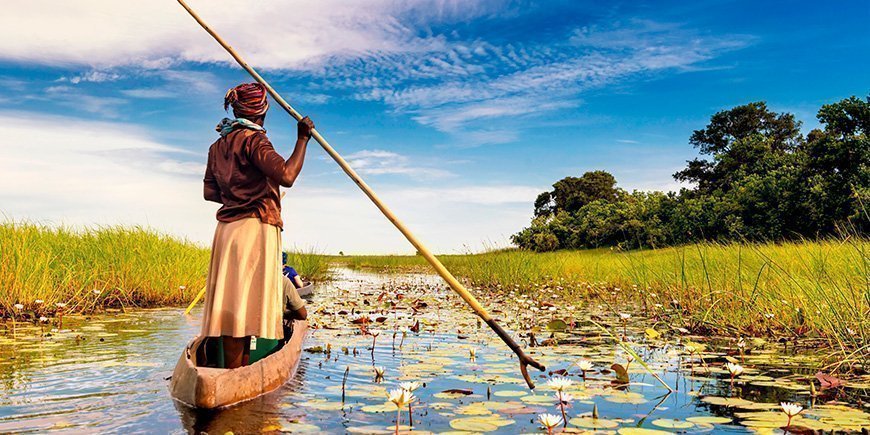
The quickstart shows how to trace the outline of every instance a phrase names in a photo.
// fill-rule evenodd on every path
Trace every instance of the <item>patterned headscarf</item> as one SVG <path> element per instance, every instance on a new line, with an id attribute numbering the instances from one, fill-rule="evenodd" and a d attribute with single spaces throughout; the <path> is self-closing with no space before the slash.
<path id="1" fill-rule="evenodd" d="M 269 106 L 266 89 L 264 85 L 255 82 L 242 84 L 231 89 L 225 94 L 224 107 L 226 111 L 231 105 L 236 115 L 244 117 L 256 117 L 265 114 Z"/>

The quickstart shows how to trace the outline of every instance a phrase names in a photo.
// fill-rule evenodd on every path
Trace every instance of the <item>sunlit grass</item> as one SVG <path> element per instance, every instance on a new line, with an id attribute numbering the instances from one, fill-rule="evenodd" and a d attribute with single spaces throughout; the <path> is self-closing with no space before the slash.
<path id="1" fill-rule="evenodd" d="M 654 317 L 665 318 L 674 326 L 732 334 L 802 336 L 821 337 L 832 347 L 842 349 L 866 349 L 870 328 L 870 287 L 868 283 L 867 240 L 860 237 L 828 240 L 757 244 L 747 243 L 706 243 L 653 250 L 623 251 L 607 249 L 539 253 L 517 250 L 505 250 L 475 255 L 451 255 L 439 257 L 445 266 L 473 286 L 528 292 L 553 291 L 563 295 L 566 303 L 578 303 L 586 299 L 611 305 L 632 304 Z M 424 269 L 426 260 L 418 256 L 363 256 L 359 257 L 332 257 L 334 262 L 350 267 L 389 270 L 397 268 Z"/>
<path id="2" fill-rule="evenodd" d="M 321 281 L 330 279 L 330 259 L 313 249 L 303 250 L 286 251 L 287 255 L 287 264 L 293 267 L 306 280 Z"/>
<path id="3" fill-rule="evenodd" d="M 52 228 L 26 223 L 2 223 L 0 227 L 0 306 L 7 313 L 14 303 L 23 303 L 28 309 L 51 310 L 57 302 L 66 303 L 66 311 L 91 311 L 96 307 L 110 306 L 121 307 L 180 304 L 190 300 L 204 284 L 209 255 L 208 250 L 193 244 L 138 227 L 123 227 L 115 226 L 79 231 L 63 228 Z"/>
<path id="4" fill-rule="evenodd" d="M 209 258 L 209 248 L 140 227 L 109 226 L 78 231 L 67 228 L 55 228 L 28 223 L 0 222 L 0 315 L 7 317 L 13 312 L 15 304 L 22 304 L 32 318 L 56 312 L 57 303 L 65 304 L 65 312 L 91 312 L 105 307 L 126 308 L 133 307 L 183 305 L 189 303 L 205 283 Z M 312 252 L 289 252 L 289 261 L 305 279 L 323 280 L 328 276 L 328 258 Z"/>

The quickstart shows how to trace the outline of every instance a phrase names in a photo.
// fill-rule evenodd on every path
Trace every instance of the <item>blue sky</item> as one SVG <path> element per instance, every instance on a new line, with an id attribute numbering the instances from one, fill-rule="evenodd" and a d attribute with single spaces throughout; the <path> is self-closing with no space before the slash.
<path id="1" fill-rule="evenodd" d="M 814 116 L 819 105 L 870 92 L 870 5 L 866 2 L 618 2 L 454 0 L 298 2 L 283 0 L 252 2 L 243 10 L 237 2 L 190 0 L 190 4 L 255 66 L 301 112 L 312 116 L 320 130 L 400 216 L 438 252 L 451 253 L 507 245 L 509 235 L 529 222 L 534 196 L 560 178 L 600 168 L 612 172 L 624 189 L 671 190 L 679 188 L 670 175 L 696 154 L 686 139 L 717 111 L 752 101 L 765 100 L 774 110 L 793 112 L 808 129 L 818 126 Z M 22 4 L 0 16 L 0 87 L 0 211 L 9 218 L 68 225 L 139 224 L 207 244 L 213 231 L 215 206 L 201 201 L 201 177 L 207 147 L 215 139 L 214 124 L 225 115 L 221 106 L 224 90 L 248 78 L 174 1 L 134 3 L 99 0 L 72 3 L 39 0 Z M 313 142 L 302 177 L 285 199 L 285 245 L 328 252 L 407 253 L 413 250 Z M 274 105 L 265 125 L 278 152 L 289 156 L 295 127 Z"/>

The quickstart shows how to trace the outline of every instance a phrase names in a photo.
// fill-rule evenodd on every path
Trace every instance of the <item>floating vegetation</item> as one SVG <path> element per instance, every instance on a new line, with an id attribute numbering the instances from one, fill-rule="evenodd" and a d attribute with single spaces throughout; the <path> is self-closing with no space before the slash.
<path id="1" fill-rule="evenodd" d="M 517 250 L 500 250 L 482 254 L 438 256 L 447 268 L 480 288 L 498 292 L 518 300 L 543 294 L 559 295 L 560 304 L 579 304 L 591 299 L 606 306 L 608 311 L 627 303 L 659 322 L 700 334 L 714 332 L 736 336 L 781 336 L 790 341 L 800 338 L 815 338 L 813 347 L 823 346 L 832 349 L 832 359 L 844 366 L 866 364 L 870 351 L 866 345 L 870 329 L 870 301 L 865 297 L 868 290 L 868 242 L 866 238 L 850 236 L 842 239 L 758 244 L 746 243 L 703 243 L 678 247 L 632 251 L 601 249 L 539 253 Z M 343 256 L 330 258 L 333 262 L 357 269 L 388 271 L 407 270 L 428 271 L 421 256 Z M 619 318 L 615 325 L 628 323 L 629 318 Z M 623 312 L 634 316 L 638 312 Z M 547 310 L 555 307 L 538 307 Z"/>
<path id="2" fill-rule="evenodd" d="M 527 349 L 551 370 L 538 378 L 539 387 L 529 391 L 518 372 L 514 355 L 436 278 L 418 275 L 377 276 L 338 269 L 335 281 L 317 288 L 309 306 L 311 328 L 298 377 L 277 392 L 206 417 L 171 405 L 161 379 L 171 373 L 175 351 L 199 326 L 197 320 L 180 316 L 178 310 L 149 310 L 92 317 L 68 316 L 61 331 L 54 325 L 23 324 L 14 335 L 0 333 L 0 398 L 0 431 L 44 431 L 61 421 L 72 431 L 178 431 L 218 433 L 276 432 L 381 434 L 466 432 L 479 433 L 605 433 L 636 434 L 778 431 L 790 424 L 792 429 L 857 431 L 870 425 L 870 415 L 860 405 L 869 401 L 870 377 L 862 375 L 832 375 L 814 352 L 805 352 L 790 344 L 745 339 L 742 360 L 736 336 L 699 336 L 661 322 L 639 309 L 624 321 L 615 311 L 594 302 L 548 310 L 558 304 L 558 293 L 519 298 L 477 290 L 511 333 L 528 344 L 534 334 L 542 345 Z M 396 347 L 381 341 L 371 353 L 372 337 L 355 321 L 364 318 L 377 325 L 381 335 L 397 333 Z M 789 420 L 780 403 L 796 403 L 804 409 Z M 650 372 L 654 372 L 675 391 L 663 389 Z M 552 417 L 550 428 L 539 417 L 545 413 Z M 58 379 L 62 379 L 66 393 L 58 393 Z M 400 348 L 398 337 L 405 331 L 405 343 Z M 377 383 L 377 368 L 385 375 Z M 107 414 L 106 405 L 119 411 Z"/>

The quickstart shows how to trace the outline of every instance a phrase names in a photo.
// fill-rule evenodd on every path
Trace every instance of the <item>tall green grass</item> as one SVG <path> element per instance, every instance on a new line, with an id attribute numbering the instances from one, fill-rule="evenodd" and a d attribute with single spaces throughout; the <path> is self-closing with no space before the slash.
<path id="1" fill-rule="evenodd" d="M 474 285 L 533 293 L 544 290 L 557 292 L 566 303 L 581 303 L 586 300 L 605 301 L 615 307 L 628 304 L 644 308 L 650 315 L 668 319 L 670 324 L 695 330 L 726 333 L 736 335 L 758 335 L 813 336 L 828 340 L 831 346 L 841 349 L 860 349 L 867 356 L 870 333 L 870 270 L 868 266 L 868 240 L 861 238 L 759 244 L 743 243 L 706 243 L 652 250 L 628 251 L 605 249 L 543 253 L 509 250 L 473 255 L 451 255 L 439 257 L 447 268 Z M 396 267 L 425 268 L 425 262 L 421 257 L 367 256 L 363 257 L 333 257 L 333 261 L 351 267 L 383 269 Z"/>
<path id="2" fill-rule="evenodd" d="M 189 242 L 180 240 L 138 227 L 129 228 L 116 226 L 77 231 L 66 228 L 52 228 L 26 223 L 1 223 L 0 228 L 0 309 L 9 314 L 14 304 L 21 303 L 29 309 L 40 311 L 53 311 L 57 302 L 66 303 L 65 311 L 91 311 L 97 307 L 109 306 L 126 307 L 181 304 L 190 300 L 204 285 L 209 257 L 209 251 Z"/>
<path id="3" fill-rule="evenodd" d="M 209 261 L 209 249 L 187 241 L 178 239 L 139 227 L 112 226 L 78 231 L 67 228 L 53 228 L 28 223 L 0 222 L 0 318 L 15 313 L 14 304 L 25 305 L 24 311 L 50 314 L 56 310 L 56 302 L 66 304 L 64 311 L 90 312 L 103 307 L 118 307 L 183 305 L 189 303 L 204 285 Z M 322 280 L 328 278 L 329 259 L 314 252 L 288 252 L 289 261 L 305 279 Z"/>
<path id="4" fill-rule="evenodd" d="M 293 251 L 285 251 L 287 254 L 287 265 L 291 266 L 307 281 L 323 281 L 331 278 L 330 269 L 330 258 L 317 252 L 316 250 L 297 250 Z"/>

